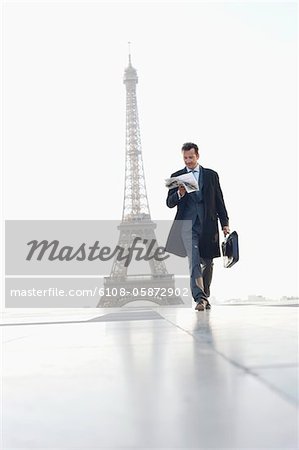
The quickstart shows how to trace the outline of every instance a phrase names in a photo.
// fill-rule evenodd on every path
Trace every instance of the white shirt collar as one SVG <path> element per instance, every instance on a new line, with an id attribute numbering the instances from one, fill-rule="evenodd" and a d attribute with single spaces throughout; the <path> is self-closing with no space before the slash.
<path id="1" fill-rule="evenodd" d="M 195 172 L 199 172 L 200 168 L 199 164 L 197 164 L 197 166 L 193 169 L 191 169 L 186 166 L 187 171 L 189 172 L 194 171 Z"/>

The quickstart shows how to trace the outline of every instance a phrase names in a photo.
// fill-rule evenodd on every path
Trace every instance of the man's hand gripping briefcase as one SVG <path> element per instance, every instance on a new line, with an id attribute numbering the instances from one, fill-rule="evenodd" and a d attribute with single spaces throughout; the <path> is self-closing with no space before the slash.
<path id="1" fill-rule="evenodd" d="M 239 259 L 239 252 L 238 235 L 236 231 L 231 232 L 222 244 L 222 251 L 223 255 L 224 267 L 227 268 L 232 267 Z"/>

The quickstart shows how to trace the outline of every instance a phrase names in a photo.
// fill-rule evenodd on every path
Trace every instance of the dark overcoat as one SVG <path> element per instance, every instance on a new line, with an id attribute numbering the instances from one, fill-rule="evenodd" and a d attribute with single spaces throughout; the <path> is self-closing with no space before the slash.
<path id="1" fill-rule="evenodd" d="M 201 166 L 202 173 L 204 213 L 201 238 L 199 244 L 200 255 L 204 258 L 212 258 L 220 256 L 219 234 L 218 227 L 218 218 L 222 228 L 229 225 L 229 220 L 223 197 L 222 191 L 220 186 L 218 174 L 214 171 Z M 169 190 L 166 202 L 168 207 L 172 208 L 177 206 L 177 212 L 168 237 L 166 245 L 166 251 L 182 257 L 187 255 L 181 236 L 181 221 L 185 219 L 185 213 L 188 209 L 188 202 L 194 201 L 190 194 L 186 194 L 179 200 L 177 187 Z M 171 177 L 175 177 L 187 173 L 187 169 L 185 168 L 172 174 Z"/>

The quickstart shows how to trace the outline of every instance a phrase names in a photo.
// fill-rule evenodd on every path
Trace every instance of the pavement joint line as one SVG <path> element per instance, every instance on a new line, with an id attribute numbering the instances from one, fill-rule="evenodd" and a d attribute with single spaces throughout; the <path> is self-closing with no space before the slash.
<path id="1" fill-rule="evenodd" d="M 254 377 L 258 380 L 264 385 L 268 388 L 273 391 L 297 409 L 298 407 L 298 403 L 295 399 L 284 392 L 264 379 L 256 373 L 252 372 L 252 369 L 242 365 L 239 363 L 228 357 L 223 353 L 215 348 L 212 344 L 208 342 L 204 342 L 204 344 L 209 345 L 213 351 L 227 361 L 227 362 L 241 370 L 245 373 Z M 165 320 L 186 333 L 193 337 L 197 342 L 202 342 L 202 340 L 198 338 L 198 336 L 194 334 L 190 331 L 185 329 L 179 325 L 169 319 L 165 318 Z"/>
<path id="2" fill-rule="evenodd" d="M 32 325 L 30 326 L 37 325 L 48 325 L 67 324 L 86 323 L 90 322 L 89 321 L 89 319 L 87 320 L 68 321 L 46 322 L 35 322 L 17 323 L 1 323 L 0 325 L 1 327 L 14 326 L 27 326 Z"/>
<path id="3" fill-rule="evenodd" d="M 104 314 L 82 320 L 64 321 L 57 321 L 35 322 L 30 322 L 4 323 L 0 323 L 0 327 L 11 326 L 15 326 L 38 325 L 50 325 L 65 324 L 88 323 L 94 323 L 105 322 L 105 316 L 110 316 L 114 314 L 125 314 L 129 312 L 127 310 L 123 312 L 108 312 Z M 155 311 L 160 317 L 155 316 L 151 318 L 146 317 L 142 318 L 131 318 L 123 320 L 123 321 L 146 320 L 164 320 L 164 317 L 158 313 L 154 310 L 147 310 L 141 312 Z M 130 313 L 138 313 L 141 311 L 130 311 Z M 108 319 L 107 322 L 111 322 L 114 320 Z M 115 319 L 115 321 L 119 321 L 119 319 Z M 104 320 L 99 320 L 102 319 Z"/>
<path id="4" fill-rule="evenodd" d="M 263 365 L 251 366 L 251 369 L 271 369 L 290 368 L 294 367 L 295 368 L 299 368 L 299 365 L 295 363 L 284 363 L 280 364 L 271 364 Z"/>
<path id="5" fill-rule="evenodd" d="M 4 341 L 2 341 L 1 345 L 2 343 L 2 345 L 18 340 L 23 339 L 31 335 L 23 335 L 25 336 L 20 336 L 15 338 Z"/>

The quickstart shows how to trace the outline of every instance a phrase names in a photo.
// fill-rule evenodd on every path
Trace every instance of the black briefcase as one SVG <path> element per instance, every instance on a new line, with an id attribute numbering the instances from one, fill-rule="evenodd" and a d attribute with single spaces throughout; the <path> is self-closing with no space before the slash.
<path id="1" fill-rule="evenodd" d="M 239 250 L 238 235 L 236 231 L 231 232 L 222 244 L 222 252 L 223 256 L 224 266 L 226 268 L 232 267 L 239 259 Z"/>

